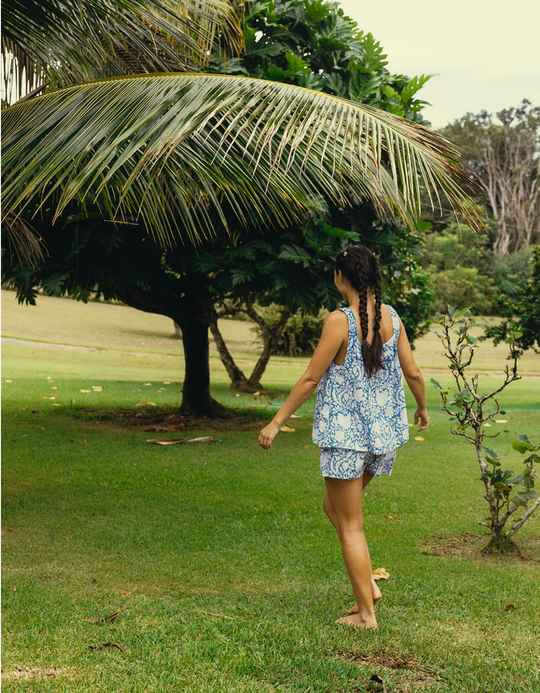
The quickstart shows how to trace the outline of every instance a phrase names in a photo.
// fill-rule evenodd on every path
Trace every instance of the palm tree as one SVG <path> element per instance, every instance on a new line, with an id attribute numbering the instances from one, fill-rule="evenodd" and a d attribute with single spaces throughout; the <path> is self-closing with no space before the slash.
<path id="1" fill-rule="evenodd" d="M 215 221 L 209 210 L 214 208 L 225 227 L 228 223 L 220 209 L 223 199 L 232 204 L 241 224 L 282 224 L 298 218 L 324 195 L 343 204 L 358 198 L 370 198 L 382 214 L 397 214 L 408 220 L 419 212 L 421 187 L 436 197 L 441 191 L 474 228 L 481 224 L 481 214 L 469 195 L 472 179 L 457 164 L 458 149 L 451 141 L 418 125 L 374 108 L 295 86 L 236 76 L 200 73 L 214 40 L 232 51 L 240 44 L 235 15 L 227 0 L 183 0 L 173 4 L 167 0 L 81 0 L 73 4 L 51 0 L 6 0 L 4 7 L 4 56 L 9 48 L 26 58 L 27 66 L 57 88 L 39 96 L 24 98 L 4 110 L 3 201 L 4 216 L 14 230 L 13 244 L 19 248 L 29 228 L 29 212 L 35 213 L 46 203 L 53 206 L 57 217 L 71 199 L 93 200 L 112 221 L 141 221 L 165 245 L 184 232 L 194 241 L 213 232 Z M 133 70 L 147 74 L 124 75 Z"/>
<path id="2" fill-rule="evenodd" d="M 10 244 L 24 264 L 39 264 L 40 245 L 31 228 L 32 218 L 43 211 L 45 217 L 56 219 L 77 199 L 83 215 L 90 206 L 103 218 L 116 224 L 141 224 L 163 247 L 176 242 L 199 242 L 224 227 L 232 232 L 238 223 L 249 228 L 292 225 L 328 198 L 342 206 L 369 198 L 381 215 L 399 215 L 407 221 L 420 212 L 421 192 L 444 196 L 476 228 L 481 222 L 481 213 L 468 194 L 472 179 L 457 165 L 458 149 L 450 140 L 387 112 L 310 89 L 244 77 L 202 72 L 215 41 L 226 54 L 240 50 L 238 17 L 227 0 L 161 0 L 23 0 L 5 0 L 4 23 L 10 44 L 49 85 L 43 94 L 44 81 L 32 86 L 36 95 L 21 99 L 3 111 L 3 212 Z M 195 315 L 184 328 L 186 371 L 194 386 L 184 390 L 183 409 L 213 414 L 208 368 L 200 362 L 208 347 L 208 327 Z"/>

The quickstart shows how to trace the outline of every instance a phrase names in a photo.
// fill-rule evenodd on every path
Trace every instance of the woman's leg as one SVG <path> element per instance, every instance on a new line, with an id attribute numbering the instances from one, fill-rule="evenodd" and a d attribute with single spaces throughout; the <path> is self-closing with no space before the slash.
<path id="1" fill-rule="evenodd" d="M 358 606 L 358 613 L 340 619 L 336 622 L 359 627 L 377 629 L 372 591 L 372 571 L 369 553 L 363 529 L 362 500 L 363 481 L 362 477 L 352 480 L 347 480 L 325 477 L 328 500 L 335 512 L 344 561 Z"/>
<path id="2" fill-rule="evenodd" d="M 337 520 L 337 516 L 328 494 L 326 491 L 323 501 L 323 508 L 331 523 L 335 528 L 339 538 L 341 539 L 339 535 L 339 528 Z M 371 579 L 372 585 L 372 595 L 374 603 L 378 602 L 382 598 L 382 594 L 372 575 Z M 363 489 L 367 486 L 373 477 L 373 474 L 367 470 L 365 470 L 362 477 L 363 483 Z M 358 613 L 358 608 L 357 603 L 347 611 L 350 614 Z"/>

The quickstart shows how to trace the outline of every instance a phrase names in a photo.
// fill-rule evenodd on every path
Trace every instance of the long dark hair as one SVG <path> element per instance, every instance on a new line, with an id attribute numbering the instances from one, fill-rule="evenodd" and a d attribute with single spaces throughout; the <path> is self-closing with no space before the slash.
<path id="1" fill-rule="evenodd" d="M 367 376 L 370 377 L 380 369 L 384 369 L 384 365 L 382 360 L 383 344 L 380 333 L 381 311 L 382 300 L 381 295 L 381 279 L 379 263 L 376 255 L 366 247 L 361 245 L 353 245 L 347 247 L 338 254 L 335 260 L 335 270 L 340 272 L 348 279 L 352 286 L 359 294 L 359 313 L 362 336 L 362 356 Z M 375 318 L 372 343 L 368 343 L 368 338 L 369 321 L 367 309 L 367 293 L 369 287 L 375 299 Z"/>

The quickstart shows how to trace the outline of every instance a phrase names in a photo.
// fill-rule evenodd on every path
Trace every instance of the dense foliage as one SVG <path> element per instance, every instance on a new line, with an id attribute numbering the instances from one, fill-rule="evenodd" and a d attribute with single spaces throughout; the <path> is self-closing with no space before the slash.
<path id="1" fill-rule="evenodd" d="M 418 92 L 431 76 L 423 76 L 410 78 L 400 74 L 392 75 L 387 68 L 387 57 L 379 42 L 371 34 L 359 30 L 356 22 L 347 16 L 337 2 L 294 0 L 260 0 L 245 2 L 245 15 L 242 25 L 246 51 L 242 56 L 230 58 L 220 45 L 214 49 L 210 65 L 212 71 L 248 75 L 277 82 L 292 84 L 343 97 L 352 101 L 372 105 L 416 122 L 426 123 L 421 113 L 426 102 L 416 97 Z"/>
<path id="2" fill-rule="evenodd" d="M 323 325 L 329 311 L 322 308 L 318 315 L 303 314 L 299 312 L 293 314 L 288 320 L 281 333 L 275 353 L 282 356 L 312 356 L 319 341 Z M 272 304 L 265 307 L 257 307 L 258 311 L 264 319 L 270 329 L 275 329 L 279 322 L 282 312 L 282 307 Z M 256 323 L 253 330 L 260 338 L 261 332 L 260 328 Z"/>
<path id="3" fill-rule="evenodd" d="M 513 333 L 517 332 L 516 343 L 521 350 L 533 349 L 536 353 L 540 353 L 540 246 L 534 246 L 530 264 L 531 270 L 530 277 L 521 290 L 517 295 L 510 295 L 503 293 L 496 297 L 495 302 L 503 318 L 500 324 L 486 328 L 485 338 L 493 338 L 495 345 L 502 341 L 508 341 Z"/>
<path id="4" fill-rule="evenodd" d="M 502 257 L 495 254 L 492 247 L 492 236 L 488 233 L 480 235 L 472 232 L 467 226 L 453 222 L 441 231 L 428 232 L 424 235 L 425 241 L 423 254 L 419 259 L 419 263 L 429 275 L 429 286 L 433 292 L 433 302 L 431 308 L 433 312 L 446 310 L 447 303 L 459 308 L 470 307 L 475 314 L 491 315 L 500 313 L 500 302 L 499 297 L 503 294 L 515 299 L 524 288 L 531 274 L 530 260 L 532 252 L 531 248 L 523 248 L 519 251 L 508 256 Z"/>

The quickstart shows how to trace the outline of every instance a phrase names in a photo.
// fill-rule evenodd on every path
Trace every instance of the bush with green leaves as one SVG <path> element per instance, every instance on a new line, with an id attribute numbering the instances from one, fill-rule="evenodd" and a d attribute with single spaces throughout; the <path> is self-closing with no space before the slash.
<path id="1" fill-rule="evenodd" d="M 300 312 L 296 312 L 290 316 L 281 334 L 275 354 L 283 356 L 312 356 L 320 339 L 324 322 L 328 314 L 328 310 L 322 309 L 316 316 Z M 281 318 L 283 307 L 273 304 L 265 307 L 257 307 L 257 311 L 264 319 L 270 329 L 275 329 Z M 261 330 L 258 324 L 252 328 L 257 335 L 261 337 Z"/>
<path id="2" fill-rule="evenodd" d="M 484 234 L 476 234 L 464 224 L 452 222 L 443 231 L 426 231 L 423 255 L 418 260 L 420 266 L 430 274 L 429 285 L 434 294 L 433 311 L 445 312 L 447 303 L 459 307 L 470 306 L 474 313 L 505 315 L 500 297 L 504 294 L 504 300 L 518 298 L 530 278 L 532 269 L 530 261 L 532 253 L 532 248 L 524 248 L 507 256 L 498 256 L 493 252 L 492 243 L 493 234 L 490 226 Z"/>
<path id="3" fill-rule="evenodd" d="M 540 246 L 535 246 L 531 259 L 531 276 L 516 299 L 504 293 L 495 300 L 504 319 L 499 325 L 488 327 L 485 332 L 483 339 L 493 338 L 495 346 L 502 341 L 507 341 L 510 335 L 518 331 L 520 335 L 517 339 L 517 345 L 521 351 L 531 349 L 540 355 Z"/>
<path id="4" fill-rule="evenodd" d="M 478 523 L 490 529 L 490 541 L 486 549 L 506 552 L 514 548 L 513 537 L 540 505 L 540 498 L 534 488 L 536 473 L 534 465 L 540 461 L 540 445 L 534 445 L 525 434 L 519 434 L 519 440 L 512 442 L 514 450 L 527 456 L 520 471 L 502 468 L 502 456 L 483 443 L 486 438 L 496 438 L 498 434 L 487 434 L 486 427 L 487 422 L 506 413 L 501 411 L 496 396 L 513 382 L 521 378 L 517 370 L 517 363 L 521 352 L 516 343 L 522 335 L 517 331 L 512 332 L 507 340 L 513 365 L 506 367 L 503 381 L 499 387 L 487 394 L 480 391 L 478 374 L 471 375 L 469 371 L 479 341 L 471 333 L 474 321 L 468 308 L 458 311 L 448 304 L 448 315 L 436 314 L 435 320 L 441 327 L 442 334 L 436 333 L 440 339 L 457 389 L 451 397 L 449 388 L 443 388 L 435 379 L 430 380 L 442 396 L 443 407 L 452 422 L 451 433 L 462 437 L 474 446 L 476 455 L 485 489 L 485 499 L 489 505 L 489 517 Z M 524 508 L 523 514 L 507 529 L 508 522 L 520 508 Z"/>
<path id="5" fill-rule="evenodd" d="M 492 313 L 492 302 L 493 280 L 480 274 L 477 268 L 467 268 L 458 266 L 454 268 L 431 274 L 429 280 L 429 288 L 433 291 L 434 297 L 432 307 L 436 312 L 441 312 L 448 303 L 455 305 L 459 308 L 470 306 L 476 314 L 484 315 Z"/>

